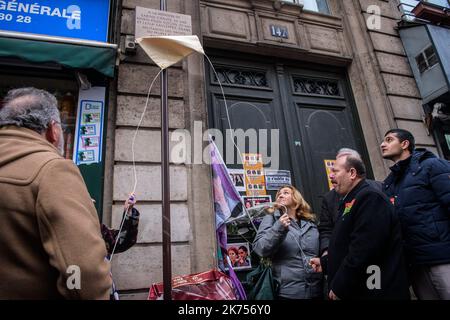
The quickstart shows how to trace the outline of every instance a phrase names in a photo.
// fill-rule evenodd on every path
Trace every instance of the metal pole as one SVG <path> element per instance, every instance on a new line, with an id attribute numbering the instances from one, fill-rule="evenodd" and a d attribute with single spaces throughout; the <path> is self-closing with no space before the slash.
<path id="1" fill-rule="evenodd" d="M 171 250 L 171 235 L 170 202 L 170 184 L 169 161 L 169 123 L 168 118 L 169 114 L 168 109 L 168 77 L 167 70 L 163 70 L 161 74 L 161 142 L 162 146 L 161 150 L 162 170 L 162 215 L 163 219 L 162 224 L 163 250 L 163 274 L 164 296 L 164 300 L 172 300 L 172 289 Z M 160 0 L 160 10 L 167 11 L 167 7 L 166 0 Z"/>

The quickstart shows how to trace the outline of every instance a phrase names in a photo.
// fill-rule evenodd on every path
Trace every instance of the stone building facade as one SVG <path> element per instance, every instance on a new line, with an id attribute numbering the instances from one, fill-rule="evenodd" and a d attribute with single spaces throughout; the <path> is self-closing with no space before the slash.
<path id="1" fill-rule="evenodd" d="M 198 36 L 221 77 L 242 66 L 250 75 L 253 70 L 267 70 L 267 81 L 264 88 L 239 86 L 228 77 L 229 83 L 225 83 L 225 93 L 238 99 L 245 96 L 262 110 L 280 105 L 279 111 L 273 111 L 273 126 L 281 123 L 286 144 L 308 134 L 311 123 L 293 122 L 287 106 L 298 105 L 297 115 L 311 115 L 319 111 L 341 119 L 348 119 L 353 145 L 361 150 L 376 179 L 381 180 L 387 175 L 389 164 L 382 159 L 378 148 L 385 132 L 394 127 L 408 129 L 415 135 L 418 146 L 425 147 L 437 153 L 434 140 L 427 132 L 422 120 L 421 100 L 396 27 L 400 16 L 396 0 L 328 0 L 329 14 L 303 10 L 300 4 L 268 0 L 167 0 L 169 11 L 186 14 L 192 17 L 193 34 Z M 128 251 L 115 256 L 113 263 L 114 278 L 125 299 L 146 298 L 150 284 L 162 280 L 160 102 L 159 80 L 150 94 L 148 110 L 138 137 L 136 155 L 138 181 L 137 194 L 142 215 L 137 245 Z M 139 47 L 134 55 L 121 55 L 115 84 L 110 90 L 103 221 L 116 226 L 120 223 L 121 207 L 133 183 L 131 141 L 145 103 L 148 88 L 158 69 Z M 213 268 L 216 263 L 216 251 L 210 168 L 207 164 L 187 164 L 171 164 L 172 270 L 174 275 L 198 272 Z M 204 128 L 215 127 L 221 129 L 221 115 L 216 114 L 220 102 L 216 101 L 217 89 L 210 68 L 201 55 L 193 55 L 169 69 L 169 88 L 170 130 L 187 129 L 192 133 L 199 120 Z M 122 49 L 126 35 L 134 35 L 134 15 L 136 6 L 159 9 L 159 0 L 122 0 L 121 23 L 115 27 L 120 34 Z M 297 156 L 294 147 L 283 150 L 289 159 L 286 164 L 296 176 L 309 175 L 316 159 L 303 149 Z M 327 96 L 302 91 L 304 79 L 308 78 L 308 88 L 314 80 L 319 87 L 324 77 L 341 89 Z M 371 28 L 373 4 L 379 10 L 380 28 Z M 321 198 L 310 194 L 310 202 L 317 203 Z M 288 83 L 291 76 L 294 80 L 291 93 Z M 309 184 L 305 182 L 300 188 L 307 190 Z M 301 141 L 302 147 L 307 148 L 309 142 Z M 273 32 L 272 27 L 277 27 L 281 35 Z M 304 180 L 312 182 L 314 177 L 310 176 Z M 300 163 L 305 156 L 305 168 Z"/>

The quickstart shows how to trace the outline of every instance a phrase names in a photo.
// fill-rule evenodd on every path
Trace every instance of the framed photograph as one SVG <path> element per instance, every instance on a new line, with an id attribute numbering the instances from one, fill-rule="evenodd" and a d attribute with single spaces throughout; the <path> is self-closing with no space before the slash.
<path id="1" fill-rule="evenodd" d="M 241 242 L 237 243 L 228 243 L 226 249 L 227 247 L 227 254 L 230 259 L 232 265 L 234 270 L 243 270 L 252 268 L 250 255 L 251 257 L 250 247 L 248 242 Z M 227 270 L 228 268 L 228 263 L 224 262 Z"/>

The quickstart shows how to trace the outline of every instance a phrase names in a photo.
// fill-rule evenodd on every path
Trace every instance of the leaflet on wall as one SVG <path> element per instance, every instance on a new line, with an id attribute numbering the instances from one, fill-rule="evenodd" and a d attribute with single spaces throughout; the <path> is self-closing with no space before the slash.
<path id="1" fill-rule="evenodd" d="M 266 189 L 269 190 L 277 190 L 284 186 L 293 184 L 291 182 L 291 172 L 288 170 L 267 170 L 266 172 L 265 170 Z"/>
<path id="2" fill-rule="evenodd" d="M 73 161 L 78 165 L 81 164 L 87 164 L 98 163 L 102 161 L 103 124 L 104 120 L 105 104 L 105 87 L 93 87 L 88 90 L 80 90 L 79 95 L 79 99 L 76 129 L 77 136 L 75 140 L 75 149 Z"/>
<path id="3" fill-rule="evenodd" d="M 332 159 L 334 160 L 325 159 L 324 162 L 326 170 L 327 177 L 329 188 L 329 190 L 332 190 L 333 188 L 330 177 L 331 171 L 336 161 L 336 160 Z"/>
<path id="4" fill-rule="evenodd" d="M 233 183 L 235 187 L 238 192 L 245 192 L 245 185 L 244 170 L 242 169 L 232 169 L 228 168 L 228 172 Z"/>
<path id="5" fill-rule="evenodd" d="M 263 163 L 261 154 L 251 153 L 243 153 L 243 161 L 244 173 L 246 192 L 247 196 L 266 195 L 265 181 Z"/>

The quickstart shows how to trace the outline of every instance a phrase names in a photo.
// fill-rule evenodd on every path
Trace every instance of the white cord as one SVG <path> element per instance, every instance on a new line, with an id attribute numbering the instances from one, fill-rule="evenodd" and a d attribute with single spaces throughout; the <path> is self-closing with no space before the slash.
<path id="1" fill-rule="evenodd" d="M 235 142 L 234 137 L 234 133 L 233 135 L 234 130 L 232 129 L 231 122 L 229 114 L 228 107 L 223 88 L 219 77 L 214 67 L 214 66 L 209 58 L 205 53 L 204 55 L 208 61 L 216 77 L 221 90 L 222 95 L 224 100 L 225 108 L 226 112 L 227 120 L 230 130 L 230 136 L 234 145 L 238 151 L 238 154 L 241 160 L 242 165 L 244 162 L 242 157 L 242 153 L 241 151 Z M 246 177 L 246 182 L 249 183 L 248 176 L 244 174 L 245 179 Z"/>
<path id="2" fill-rule="evenodd" d="M 123 216 L 119 230 L 116 236 L 115 243 L 113 249 L 109 258 L 109 261 L 113 261 L 112 260 L 118 241 L 119 237 L 120 239 L 120 234 L 122 230 L 126 215 L 128 214 L 128 210 L 126 210 L 123 215 Z"/>
<path id="3" fill-rule="evenodd" d="M 134 177 L 134 184 L 132 194 L 134 195 L 136 191 L 138 179 L 137 181 L 137 175 L 135 159 L 135 152 L 134 148 L 137 135 L 140 127 L 144 118 L 148 105 L 150 95 L 152 87 L 153 87 L 154 83 L 159 76 L 163 69 L 161 69 L 156 75 L 152 81 L 148 90 L 145 106 L 137 126 L 134 136 L 133 136 L 131 148 L 132 148 L 132 158 Z M 113 256 L 119 239 L 121 234 L 124 222 L 129 209 L 127 208 L 123 215 L 118 233 L 116 237 L 115 243 L 109 259 L 109 261 L 112 261 Z"/>
<path id="4" fill-rule="evenodd" d="M 135 159 L 135 143 L 138 132 L 144 118 L 148 105 L 150 94 L 154 83 L 159 76 L 163 69 L 161 69 L 157 74 L 151 83 L 147 94 L 146 103 L 132 140 L 132 147 L 131 145 L 132 153 L 132 159 L 134 178 L 134 184 L 132 193 L 134 194 L 136 191 L 138 181 L 137 174 Z M 224 91 L 219 77 L 209 57 L 205 54 L 204 54 L 210 65 L 218 81 L 224 101 L 227 119 L 230 130 L 230 134 L 233 144 L 236 148 L 242 164 L 244 162 L 242 157 L 242 153 L 237 145 L 234 140 L 234 136 L 228 109 L 228 107 Z M 115 244 L 109 259 L 111 261 L 120 236 L 127 212 L 126 212 L 123 217 L 120 225 L 119 232 L 116 238 Z M 244 210 L 249 218 L 251 217 L 244 206 Z M 250 219 L 252 226 L 256 229 L 251 219 Z M 247 180 L 248 176 L 244 174 Z"/>
<path id="5" fill-rule="evenodd" d="M 150 93 L 154 83 L 159 76 L 163 69 L 161 69 L 157 74 L 151 83 L 148 92 L 145 107 L 143 111 L 139 122 L 134 135 L 132 142 L 132 159 L 133 163 L 134 179 L 134 185 L 132 193 L 134 194 L 136 192 L 137 182 L 137 175 L 135 161 L 135 156 L 134 147 L 136 138 L 140 127 L 145 115 L 148 105 Z"/>

